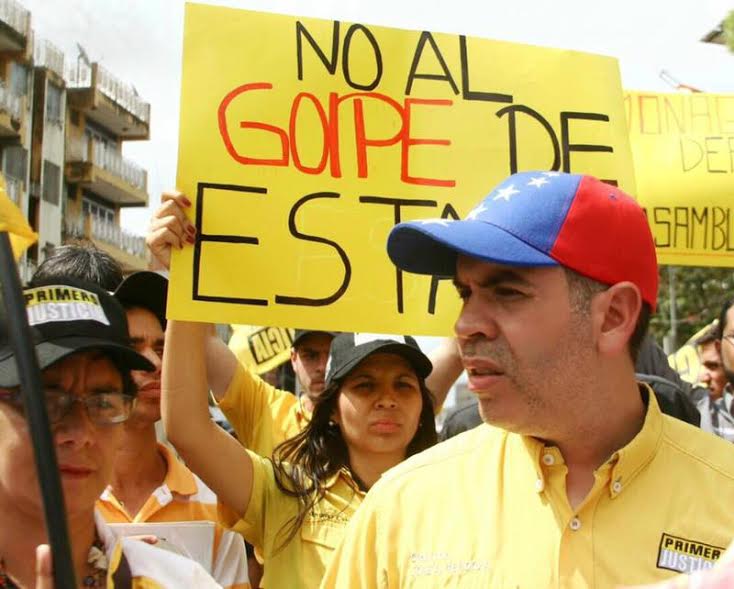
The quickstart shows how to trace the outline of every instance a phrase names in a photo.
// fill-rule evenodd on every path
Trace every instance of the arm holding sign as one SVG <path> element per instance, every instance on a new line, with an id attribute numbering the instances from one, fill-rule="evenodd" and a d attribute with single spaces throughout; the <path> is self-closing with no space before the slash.
<path id="1" fill-rule="evenodd" d="M 161 412 L 167 436 L 193 471 L 215 492 L 221 502 L 240 515 L 244 514 L 249 503 L 253 485 L 253 465 L 250 456 L 237 441 L 214 423 L 209 417 L 207 396 L 206 363 L 204 355 L 207 325 L 203 324 L 169 321 L 166 332 L 162 378 Z"/>
<path id="2" fill-rule="evenodd" d="M 212 325 L 206 327 L 205 342 L 206 372 L 209 387 L 223 412 L 234 428 L 241 443 L 261 456 L 270 456 L 275 446 L 299 431 L 294 414 L 298 408 L 297 399 L 290 393 L 276 389 L 264 381 L 239 362 L 236 356 L 216 335 Z M 183 193 L 169 190 L 161 195 L 161 205 L 153 214 L 146 241 L 153 257 L 165 268 L 170 267 L 171 248 L 180 249 L 194 242 L 196 230 L 184 211 L 191 207 L 191 203 Z"/>

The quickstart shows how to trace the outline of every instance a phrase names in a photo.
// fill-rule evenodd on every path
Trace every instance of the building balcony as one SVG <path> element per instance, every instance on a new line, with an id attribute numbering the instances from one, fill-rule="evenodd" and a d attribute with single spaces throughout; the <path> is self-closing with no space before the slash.
<path id="1" fill-rule="evenodd" d="M 78 59 L 76 65 L 67 69 L 67 98 L 69 106 L 84 111 L 87 117 L 122 139 L 149 140 L 150 104 L 142 100 L 133 87 L 120 81 L 97 63 L 88 66 Z"/>
<path id="2" fill-rule="evenodd" d="M 47 69 L 63 80 L 64 76 L 64 54 L 60 49 L 50 42 L 46 40 L 41 40 L 36 42 L 34 49 L 34 62 L 35 66 Z"/>
<path id="3" fill-rule="evenodd" d="M 97 247 L 114 257 L 122 266 L 125 273 L 148 269 L 147 251 L 144 237 L 131 234 L 114 224 L 100 219 L 91 215 L 81 215 L 77 217 L 66 217 L 64 225 L 65 239 L 88 239 Z"/>
<path id="4" fill-rule="evenodd" d="M 85 135 L 80 139 L 67 141 L 65 160 L 66 158 L 65 175 L 67 183 L 77 183 L 91 191 L 120 206 L 148 206 L 147 183 L 147 171 L 125 158 L 117 151 L 100 142 Z"/>
<path id="5" fill-rule="evenodd" d="M 24 113 L 22 98 L 12 93 L 2 81 L 0 81 L 0 140 L 19 139 Z"/>
<path id="6" fill-rule="evenodd" d="M 0 52 L 16 52 L 25 51 L 31 36 L 30 23 L 30 12 L 26 9 L 18 2 L 14 0 L 0 0 Z"/>

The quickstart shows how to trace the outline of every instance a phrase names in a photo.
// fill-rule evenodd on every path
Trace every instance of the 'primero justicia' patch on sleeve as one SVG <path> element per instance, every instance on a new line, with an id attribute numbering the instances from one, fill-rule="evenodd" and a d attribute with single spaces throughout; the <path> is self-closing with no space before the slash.
<path id="1" fill-rule="evenodd" d="M 111 325 L 106 315 L 99 299 L 95 293 L 79 288 L 63 285 L 53 285 L 24 290 L 29 324 L 33 326 L 41 324 L 56 322 L 85 320 L 96 321 L 105 325 Z"/>

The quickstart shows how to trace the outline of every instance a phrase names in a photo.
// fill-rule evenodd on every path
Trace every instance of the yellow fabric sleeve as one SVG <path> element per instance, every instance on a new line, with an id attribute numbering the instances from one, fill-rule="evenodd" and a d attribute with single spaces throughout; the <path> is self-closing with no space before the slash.
<path id="1" fill-rule="evenodd" d="M 238 362 L 235 374 L 219 406 L 235 430 L 240 441 L 244 446 L 259 455 L 267 457 L 271 456 L 275 446 L 291 435 L 297 398 L 291 393 L 277 389 L 260 378 Z"/>

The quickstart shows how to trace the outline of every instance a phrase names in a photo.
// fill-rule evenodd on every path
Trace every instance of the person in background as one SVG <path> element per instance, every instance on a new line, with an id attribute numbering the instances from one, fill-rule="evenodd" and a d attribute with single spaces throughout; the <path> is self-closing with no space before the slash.
<path id="1" fill-rule="evenodd" d="M 722 397 L 727 382 L 727 378 L 722 365 L 720 350 L 717 346 L 717 341 L 720 342 L 718 331 L 718 323 L 713 323 L 708 330 L 694 342 L 698 349 L 701 365 L 698 381 L 708 389 L 708 394 L 712 401 Z"/>
<path id="2" fill-rule="evenodd" d="M 52 251 L 37 268 L 31 280 L 40 281 L 61 276 L 82 278 L 87 281 L 100 286 L 109 292 L 113 292 L 122 281 L 124 276 L 121 266 L 112 256 L 101 250 L 88 240 L 81 240 L 54 247 Z"/>
<path id="3" fill-rule="evenodd" d="M 424 382 L 432 365 L 411 337 L 342 333 L 332 340 L 324 391 L 319 395 L 308 423 L 300 433 L 277 446 L 271 459 L 244 448 L 209 420 L 207 410 L 207 382 L 205 352 L 206 325 L 170 321 L 166 334 L 163 377 L 163 416 L 167 435 L 193 470 L 218 494 L 223 520 L 261 550 L 264 561 L 263 587 L 311 588 L 317 586 L 346 525 L 367 492 L 383 473 L 409 456 L 430 447 L 436 440 L 432 397 Z"/>
<path id="4" fill-rule="evenodd" d="M 722 395 L 718 398 L 714 399 L 709 396 L 704 396 L 699 402 L 699 410 L 705 423 L 705 427 L 718 436 L 730 442 L 734 442 L 734 417 L 732 404 L 734 400 L 734 307 L 734 298 L 730 298 L 723 303 L 718 320 L 715 345 L 720 358 L 721 364 L 726 380 Z"/>

